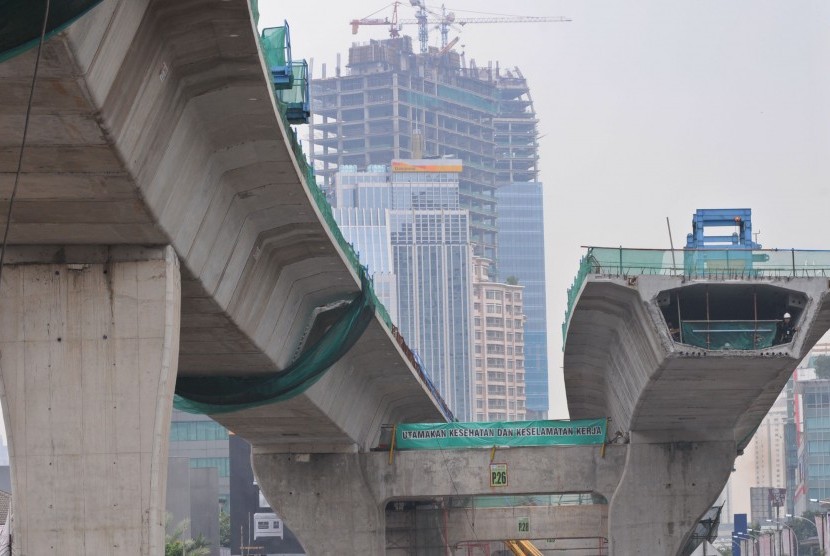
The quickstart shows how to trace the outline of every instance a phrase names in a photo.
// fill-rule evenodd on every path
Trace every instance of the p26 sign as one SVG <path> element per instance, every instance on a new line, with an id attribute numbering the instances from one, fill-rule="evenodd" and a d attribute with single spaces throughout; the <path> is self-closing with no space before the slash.
<path id="1" fill-rule="evenodd" d="M 492 463 L 490 466 L 490 487 L 506 487 L 508 484 L 508 473 L 507 464 L 501 463 Z"/>

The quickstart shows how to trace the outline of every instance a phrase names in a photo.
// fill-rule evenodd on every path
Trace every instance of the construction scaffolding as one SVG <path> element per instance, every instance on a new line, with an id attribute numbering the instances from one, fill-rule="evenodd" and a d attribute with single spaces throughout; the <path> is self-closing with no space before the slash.
<path id="1" fill-rule="evenodd" d="M 343 75 L 338 63 L 334 77 L 327 77 L 323 66 L 323 77 L 312 81 L 312 121 L 309 136 L 317 174 L 324 179 L 324 187 L 333 188 L 334 176 L 340 166 L 349 165 L 365 168 L 373 164 L 388 164 L 393 159 L 452 157 L 463 160 L 464 169 L 460 177 L 460 199 L 462 208 L 470 210 L 472 241 L 477 255 L 496 261 L 496 189 L 503 185 L 538 181 L 537 120 L 527 82 L 519 70 L 501 71 L 498 64 L 480 68 L 457 52 L 432 49 L 425 54 L 415 53 L 410 36 L 401 37 L 353 44 L 348 53 L 347 75 Z"/>

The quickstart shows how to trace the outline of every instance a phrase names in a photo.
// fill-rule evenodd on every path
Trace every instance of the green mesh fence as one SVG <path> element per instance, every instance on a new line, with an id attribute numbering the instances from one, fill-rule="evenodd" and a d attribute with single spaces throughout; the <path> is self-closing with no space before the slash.
<path id="1" fill-rule="evenodd" d="M 280 101 L 280 105 L 284 107 L 283 113 L 286 120 L 292 124 L 299 124 L 308 123 L 310 115 L 309 101 L 308 66 L 305 60 L 293 61 L 290 68 L 292 79 L 290 88 L 277 90 L 277 94 Z"/>
<path id="2" fill-rule="evenodd" d="M 571 287 L 567 291 L 567 307 L 564 321 L 562 325 L 563 343 L 563 352 L 564 350 L 564 342 L 567 336 L 567 332 L 573 308 L 582 286 L 593 265 L 592 265 L 590 254 L 583 257 L 580 261 L 579 269 Z"/>
<path id="3" fill-rule="evenodd" d="M 451 497 L 450 502 L 450 508 L 507 508 L 525 506 L 536 506 L 540 507 L 555 506 L 590 505 L 604 505 L 608 502 L 602 495 L 591 493 L 567 493 L 569 494 L 537 495 L 491 496 Z"/>
<path id="4" fill-rule="evenodd" d="M 573 309 L 584 282 L 589 274 L 612 276 L 659 275 L 680 276 L 689 278 L 746 279 L 754 278 L 817 277 L 830 277 L 830 250 L 803 250 L 693 249 L 666 250 L 590 247 L 580 262 L 579 270 L 572 286 L 568 291 L 568 303 L 562 328 L 563 334 L 563 350 Z"/>
<path id="5" fill-rule="evenodd" d="M 259 22 L 258 0 L 250 0 L 251 11 L 252 13 L 255 25 L 258 26 Z"/>
<path id="6" fill-rule="evenodd" d="M 268 68 L 286 66 L 288 59 L 288 46 L 286 42 L 286 27 L 274 27 L 263 30 L 260 38 L 264 55 Z"/>
<path id="7" fill-rule="evenodd" d="M 301 354 L 296 361 L 283 370 L 273 374 L 242 377 L 216 376 L 190 377 L 179 377 L 176 384 L 174 408 L 193 413 L 216 414 L 242 410 L 289 399 L 303 392 L 319 380 L 328 369 L 350 350 L 361 336 L 374 315 L 375 305 L 367 281 L 362 290 L 353 300 L 345 312 L 315 344 Z"/>
<path id="8" fill-rule="evenodd" d="M 712 350 L 745 350 L 762 349 L 772 346 L 776 338 L 777 326 L 777 321 L 683 321 L 681 325 L 681 343 Z"/>
<path id="9" fill-rule="evenodd" d="M 45 6 L 45 2 L 30 0 L 0 0 L 0 62 L 7 60 L 37 45 L 42 31 Z M 76 20 L 101 2 L 101 0 L 64 0 L 60 2 L 51 1 L 46 30 L 46 39 L 63 30 Z"/>

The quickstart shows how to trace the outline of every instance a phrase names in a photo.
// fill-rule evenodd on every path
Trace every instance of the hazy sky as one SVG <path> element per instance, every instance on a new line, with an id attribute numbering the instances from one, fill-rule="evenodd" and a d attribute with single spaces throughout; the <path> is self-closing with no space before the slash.
<path id="1" fill-rule="evenodd" d="M 668 247 L 666 217 L 670 218 L 676 247 L 684 243 L 695 208 L 752 207 L 754 228 L 765 247 L 830 248 L 830 187 L 830 3 L 825 1 L 703 0 L 680 2 L 652 1 L 448 0 L 447 7 L 461 17 L 476 17 L 470 11 L 539 16 L 568 16 L 570 23 L 467 25 L 460 31 L 462 50 L 480 66 L 497 59 L 503 69 L 518 65 L 529 82 L 540 124 L 541 180 L 545 185 L 546 241 L 552 418 L 567 416 L 561 374 L 561 324 L 566 302 L 566 290 L 574 278 L 583 246 Z M 341 52 L 345 63 L 350 42 L 386 37 L 386 27 L 364 27 L 353 37 L 348 21 L 382 10 L 387 1 L 304 0 L 291 2 L 260 0 L 261 26 L 280 25 L 283 19 L 289 20 L 294 57 L 314 58 L 315 73 L 324 61 L 332 74 L 336 53 Z M 413 18 L 414 10 L 406 0 L 399 8 L 401 18 Z M 437 44 L 439 33 L 432 29 L 431 44 Z M 391 16 L 390 6 L 374 17 Z M 417 37 L 415 25 L 404 30 Z"/>

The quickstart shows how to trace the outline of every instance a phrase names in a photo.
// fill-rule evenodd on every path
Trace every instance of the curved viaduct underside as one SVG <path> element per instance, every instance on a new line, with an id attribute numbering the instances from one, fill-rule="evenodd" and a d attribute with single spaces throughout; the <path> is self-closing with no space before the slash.
<path id="1" fill-rule="evenodd" d="M 46 43 L 42 54 L 10 233 L 9 262 L 48 261 L 80 262 L 107 257 L 107 245 L 172 245 L 180 260 L 182 289 L 179 371 L 182 375 L 245 375 L 277 371 L 290 363 L 317 307 L 355 296 L 361 287 L 305 186 L 272 95 L 247 0 L 178 1 L 104 1 L 66 31 Z M 305 451 L 367 449 L 375 440 L 382 422 L 444 420 L 433 399 L 386 328 L 375 318 L 357 345 L 315 387 L 288 402 L 215 418 L 256 445 L 280 451 L 303 443 Z M 0 226 L 4 220 L 16 171 L 35 53 L 31 50 L 0 65 Z"/>
<path id="2" fill-rule="evenodd" d="M 630 437 L 628 462 L 621 484 L 612 500 L 610 511 L 611 547 L 629 554 L 645 554 L 658 547 L 662 554 L 679 554 L 692 528 L 721 491 L 737 454 L 744 448 L 797 365 L 830 326 L 830 308 L 827 278 L 756 279 L 743 281 L 648 275 L 621 277 L 589 274 L 574 306 L 565 344 L 564 371 L 571 418 L 582 418 L 605 414 L 611 417 L 610 429 Z M 793 342 L 759 349 L 708 349 L 682 343 L 669 331 L 669 320 L 661 310 L 659 297 L 667 301 L 666 292 L 687 292 L 692 287 L 735 288 L 750 286 L 759 291 L 796 296 L 806 301 L 799 317 L 798 330 Z M 657 546 L 638 545 L 631 531 L 638 531 L 639 539 L 656 539 Z"/>

